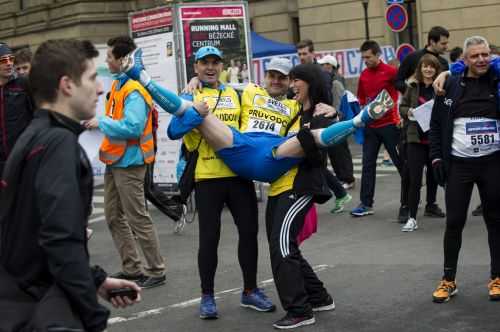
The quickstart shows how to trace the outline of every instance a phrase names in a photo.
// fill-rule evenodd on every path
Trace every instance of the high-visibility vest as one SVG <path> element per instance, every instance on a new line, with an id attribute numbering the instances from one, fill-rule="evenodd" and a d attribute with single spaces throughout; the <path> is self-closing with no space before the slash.
<path id="1" fill-rule="evenodd" d="M 138 139 L 118 139 L 105 136 L 100 148 L 99 156 L 101 161 L 107 165 L 111 165 L 119 161 L 125 153 L 127 146 L 134 145 L 139 145 L 142 152 L 145 164 L 153 163 L 155 156 L 152 122 L 152 113 L 153 103 L 152 98 L 146 90 L 136 81 L 129 79 L 118 91 L 117 88 L 118 81 L 114 81 L 112 85 L 109 97 L 106 102 L 105 109 L 106 115 L 114 120 L 121 120 L 124 116 L 124 103 L 127 96 L 134 91 L 139 92 L 146 102 L 149 108 L 146 125 L 141 135 Z"/>

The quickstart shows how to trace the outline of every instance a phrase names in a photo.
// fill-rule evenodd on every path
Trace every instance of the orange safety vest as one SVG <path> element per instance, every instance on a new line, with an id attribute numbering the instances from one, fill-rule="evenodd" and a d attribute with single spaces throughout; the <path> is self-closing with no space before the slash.
<path id="1" fill-rule="evenodd" d="M 136 81 L 129 79 L 121 89 L 115 90 L 119 81 L 114 81 L 112 85 L 109 97 L 106 101 L 105 109 L 106 115 L 114 120 L 121 120 L 124 116 L 124 101 L 129 94 L 134 91 L 138 91 L 145 100 L 149 108 L 146 125 L 139 139 L 118 139 L 105 136 L 100 148 L 99 155 L 101 161 L 108 165 L 112 165 L 121 159 L 125 152 L 127 146 L 134 145 L 139 145 L 142 152 L 145 164 L 153 163 L 155 157 L 152 120 L 152 111 L 153 105 L 152 98 L 148 92 Z"/>

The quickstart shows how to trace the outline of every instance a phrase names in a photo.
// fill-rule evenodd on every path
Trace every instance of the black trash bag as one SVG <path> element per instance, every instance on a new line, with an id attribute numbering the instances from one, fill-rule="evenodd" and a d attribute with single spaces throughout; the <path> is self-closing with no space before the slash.
<path id="1" fill-rule="evenodd" d="M 169 196 L 159 189 L 157 185 L 153 181 L 153 175 L 154 163 L 148 164 L 145 180 L 145 196 L 147 200 L 151 202 L 154 206 L 164 214 L 176 222 L 180 220 L 182 216 L 183 212 L 182 204 L 178 198 L 174 196 Z"/>

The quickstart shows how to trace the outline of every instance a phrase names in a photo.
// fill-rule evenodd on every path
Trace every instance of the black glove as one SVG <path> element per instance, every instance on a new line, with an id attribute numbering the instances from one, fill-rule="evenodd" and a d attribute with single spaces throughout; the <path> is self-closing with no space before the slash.
<path id="1" fill-rule="evenodd" d="M 437 159 L 432 162 L 433 174 L 436 181 L 439 185 L 444 187 L 444 186 L 446 182 L 446 172 L 444 164 L 441 159 Z"/>

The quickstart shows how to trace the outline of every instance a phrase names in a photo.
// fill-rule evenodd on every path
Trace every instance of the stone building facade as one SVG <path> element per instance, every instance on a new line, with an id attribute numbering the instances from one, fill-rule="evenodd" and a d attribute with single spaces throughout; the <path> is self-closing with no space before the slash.
<path id="1" fill-rule="evenodd" d="M 158 6 L 173 2 L 168 0 L 107 0 L 103 1 L 87 0 L 0 0 L 0 41 L 5 41 L 14 46 L 23 46 L 28 45 L 34 48 L 46 39 L 66 37 L 87 38 L 96 43 L 104 43 L 109 37 L 127 33 L 127 18 L 129 12 Z M 269 38 L 279 41 L 292 43 L 304 38 L 309 38 L 314 41 L 318 50 L 331 50 L 358 47 L 365 39 L 364 11 L 361 0 L 248 0 L 252 27 L 257 32 Z M 500 21 L 498 17 L 500 10 L 500 0 L 405 0 L 405 5 L 412 13 L 411 35 L 406 31 L 397 35 L 390 31 L 385 22 L 386 0 L 368 0 L 368 17 L 370 38 L 377 40 L 382 44 L 395 44 L 397 38 L 401 42 L 410 42 L 419 48 L 425 44 L 427 31 L 434 25 L 443 25 L 451 31 L 450 46 L 461 45 L 465 37 L 474 34 L 483 35 L 494 44 L 500 44 Z"/>
<path id="2" fill-rule="evenodd" d="M 331 50 L 358 47 L 365 39 L 364 9 L 361 0 L 249 0 L 252 20 L 252 26 L 255 31 L 269 38 L 284 42 L 292 43 L 305 38 L 313 39 L 318 50 Z M 493 44 L 500 45 L 500 0 L 405 0 L 404 6 L 408 8 L 411 15 L 412 31 L 412 36 L 406 31 L 397 35 L 388 29 L 385 19 L 385 12 L 387 0 L 368 0 L 368 17 L 370 38 L 384 44 L 396 44 L 398 38 L 400 42 L 411 42 L 414 46 L 421 47 L 425 46 L 427 33 L 432 26 L 441 25 L 447 28 L 451 33 L 450 46 L 462 46 L 465 37 L 473 35 L 481 35 L 485 37 Z"/>
<path id="3" fill-rule="evenodd" d="M 164 5 L 166 0 L 108 0 L 104 1 L 82 0 L 78 1 L 74 0 L 0 0 L 0 40 L 6 42 L 15 47 L 28 45 L 34 48 L 45 40 L 55 38 L 81 38 L 89 39 L 96 43 L 105 43 L 110 37 L 120 34 L 126 34 L 128 30 L 128 12 Z"/>

